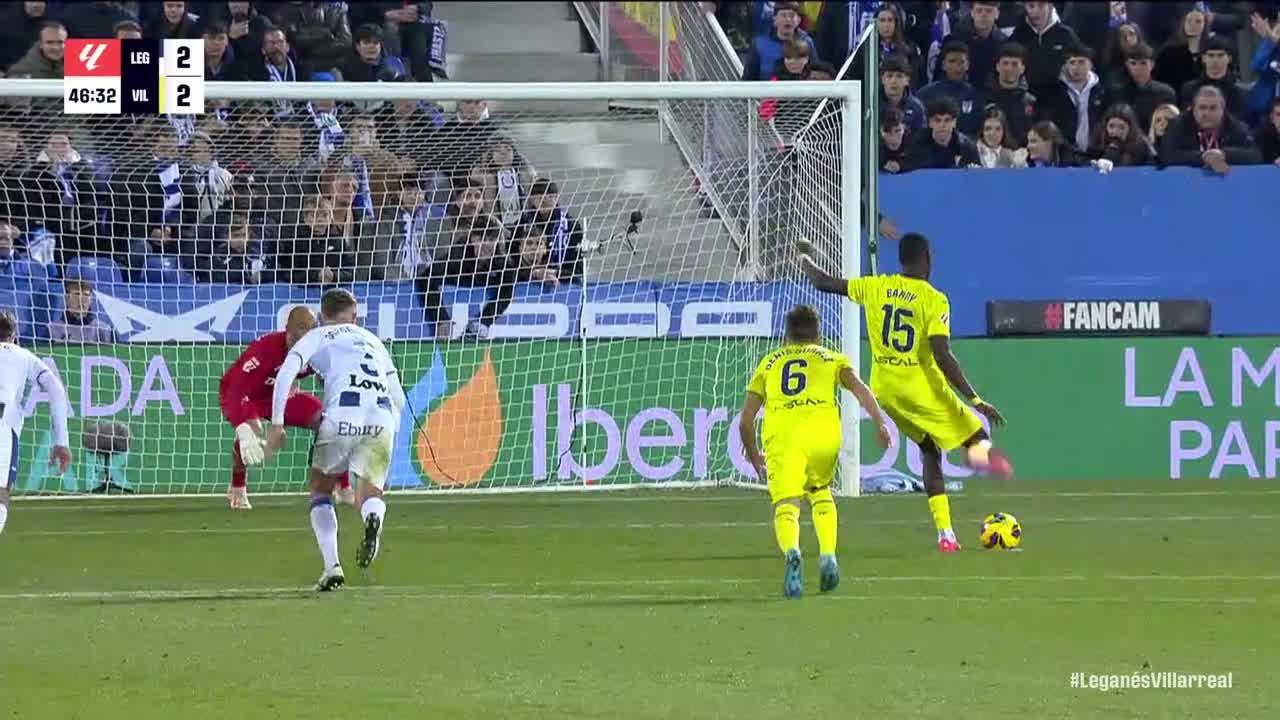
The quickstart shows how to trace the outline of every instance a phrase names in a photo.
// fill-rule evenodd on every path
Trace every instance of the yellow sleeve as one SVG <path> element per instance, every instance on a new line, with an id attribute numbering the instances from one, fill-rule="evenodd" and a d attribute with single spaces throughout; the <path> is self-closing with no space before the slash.
<path id="1" fill-rule="evenodd" d="M 931 305 L 926 322 L 926 337 L 940 336 L 945 337 L 950 337 L 950 310 L 948 297 L 939 292 Z"/>
<path id="2" fill-rule="evenodd" d="M 763 360 L 758 366 L 753 375 L 747 387 L 747 392 L 757 395 L 763 399 L 767 399 L 766 388 L 766 366 Z"/>
<path id="3" fill-rule="evenodd" d="M 847 294 L 849 299 L 853 302 L 860 305 L 864 305 L 866 297 L 873 292 L 870 286 L 874 277 L 860 277 L 848 279 L 848 287 Z"/>

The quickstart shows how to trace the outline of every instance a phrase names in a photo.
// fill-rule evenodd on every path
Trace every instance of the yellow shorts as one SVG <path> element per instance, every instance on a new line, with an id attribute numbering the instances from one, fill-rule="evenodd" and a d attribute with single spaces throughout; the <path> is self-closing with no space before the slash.
<path id="1" fill-rule="evenodd" d="M 771 503 L 775 503 L 784 499 L 802 497 L 807 493 L 827 487 L 832 483 L 840 449 L 840 437 L 838 433 L 833 437 L 814 437 L 807 440 L 776 441 L 765 446 L 765 454 Z"/>
<path id="2" fill-rule="evenodd" d="M 928 437 L 944 452 L 958 447 L 983 428 L 977 413 L 951 392 L 944 397 L 923 404 L 915 398 L 876 393 L 883 410 L 894 422 L 902 433 L 918 444 Z"/>

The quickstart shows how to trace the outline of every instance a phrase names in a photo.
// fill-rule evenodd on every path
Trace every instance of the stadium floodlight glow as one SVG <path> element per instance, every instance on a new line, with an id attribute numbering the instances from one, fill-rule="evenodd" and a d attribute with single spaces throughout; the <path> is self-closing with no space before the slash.
<path id="1" fill-rule="evenodd" d="M 50 343 L 46 327 L 63 313 L 58 289 L 16 293 L 23 321 L 39 331 L 31 347 L 56 365 L 73 401 L 72 436 L 84 421 L 123 423 L 132 438 L 127 451 L 110 456 L 112 482 L 142 494 L 220 494 L 228 483 L 233 432 L 218 408 L 218 380 L 240 349 L 260 334 L 280 327 L 291 306 L 317 303 L 322 288 L 338 284 L 354 290 L 363 324 L 390 343 L 414 412 L 403 417 L 389 483 L 394 491 L 488 492 L 561 489 L 757 485 L 741 455 L 734 419 L 755 362 L 780 340 L 782 316 L 797 302 L 819 306 L 827 342 L 859 362 L 859 309 L 808 287 L 797 269 L 794 240 L 809 239 L 828 271 L 860 275 L 860 84 L 853 82 L 483 83 L 205 83 L 205 115 L 140 118 L 61 115 L 59 80 L 0 80 L 0 103 L 11 105 L 0 130 L 17 132 L 15 157 L 33 191 L 7 195 L 10 215 L 47 228 L 49 260 L 80 248 L 99 251 L 102 262 L 75 261 L 66 275 L 89 279 L 93 320 L 115 343 Z M 457 273 L 427 271 L 452 243 L 471 243 L 476 212 L 494 220 L 497 242 L 485 251 L 509 264 L 476 287 L 460 286 Z M 94 481 L 75 447 L 77 470 L 64 479 L 44 478 L 41 438 L 26 439 L 18 492 L 43 496 L 87 490 Z M 305 441 L 295 438 L 291 451 L 249 476 L 250 492 L 300 492 L 304 485 Z M 845 445 L 837 488 L 843 494 L 858 493 L 858 406 L 844 397 Z M 561 214 L 539 215 L 526 198 L 542 179 L 553 181 Z M 490 116 L 462 121 L 452 104 L 486 99 Z M 716 128 L 731 125 L 750 141 L 716 147 Z M 580 271 L 562 264 L 570 247 L 582 251 Z M 46 413 L 41 397 L 31 398 L 31 411 Z M 659 142 L 660 121 L 674 142 Z"/>

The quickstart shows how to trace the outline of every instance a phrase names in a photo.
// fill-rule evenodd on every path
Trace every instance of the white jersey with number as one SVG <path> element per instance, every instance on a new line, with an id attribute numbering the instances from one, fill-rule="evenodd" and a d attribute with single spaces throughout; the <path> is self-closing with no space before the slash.
<path id="1" fill-rule="evenodd" d="M 405 398 L 394 363 L 382 342 L 372 332 L 353 324 L 319 326 L 298 340 L 289 353 L 276 381 L 272 418 L 273 425 L 283 425 L 283 414 L 290 386 L 303 366 L 309 365 L 324 382 L 324 416 L 317 432 L 311 465 L 324 473 L 353 472 L 381 487 L 389 465 L 391 445 Z"/>
<path id="2" fill-rule="evenodd" d="M 38 387 L 48 395 L 50 411 L 54 426 L 55 446 L 68 446 L 67 414 L 67 399 L 64 388 L 56 375 L 41 359 L 26 349 L 11 343 L 0 343 L 0 488 L 10 487 L 16 478 L 18 454 L 18 440 L 24 425 L 23 401 L 29 388 Z"/>

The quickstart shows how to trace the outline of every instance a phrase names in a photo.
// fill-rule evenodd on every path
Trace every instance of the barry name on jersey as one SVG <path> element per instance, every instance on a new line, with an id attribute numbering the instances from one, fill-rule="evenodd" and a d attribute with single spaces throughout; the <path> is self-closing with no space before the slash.
<path id="1" fill-rule="evenodd" d="M 886 291 L 886 299 L 895 300 L 900 300 L 906 303 L 914 303 L 917 299 L 917 295 L 907 290 L 899 288 L 888 288 Z"/>

